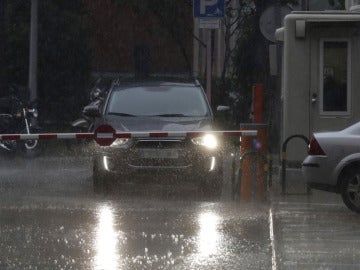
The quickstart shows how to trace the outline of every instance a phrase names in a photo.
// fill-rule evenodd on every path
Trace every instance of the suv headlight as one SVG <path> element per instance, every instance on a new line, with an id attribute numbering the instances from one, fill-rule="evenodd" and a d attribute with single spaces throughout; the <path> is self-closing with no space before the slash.
<path id="1" fill-rule="evenodd" d="M 120 147 L 127 144 L 129 140 L 128 138 L 117 138 L 111 145 L 111 147 Z"/>
<path id="2" fill-rule="evenodd" d="M 205 147 L 209 149 L 216 149 L 218 145 L 218 141 L 216 137 L 212 134 L 205 134 L 204 136 L 200 137 L 193 138 L 191 141 L 196 145 L 200 145 Z"/>

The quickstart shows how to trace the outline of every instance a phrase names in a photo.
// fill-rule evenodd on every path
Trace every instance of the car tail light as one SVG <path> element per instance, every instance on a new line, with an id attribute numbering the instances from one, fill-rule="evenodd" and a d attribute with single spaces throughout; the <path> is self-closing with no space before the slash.
<path id="1" fill-rule="evenodd" d="M 319 144 L 314 135 L 312 135 L 309 145 L 308 152 L 309 155 L 325 155 L 325 153 Z"/>

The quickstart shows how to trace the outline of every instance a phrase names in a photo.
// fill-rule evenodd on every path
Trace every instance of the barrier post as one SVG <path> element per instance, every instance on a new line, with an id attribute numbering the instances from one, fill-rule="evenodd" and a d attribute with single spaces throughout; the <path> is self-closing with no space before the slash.
<path id="1" fill-rule="evenodd" d="M 259 83 L 253 85 L 253 109 L 254 117 L 253 122 L 256 123 L 262 123 L 263 121 L 263 98 L 264 88 L 263 84 Z"/>
<path id="2" fill-rule="evenodd" d="M 243 160 L 242 161 L 242 165 L 240 173 L 241 182 L 239 187 L 240 189 L 240 195 L 239 193 L 241 201 L 242 200 L 246 200 L 247 201 L 251 199 L 252 195 L 252 160 L 248 158 Z M 244 155 L 252 150 L 252 144 L 253 138 L 251 137 L 241 137 L 240 140 L 240 157 L 243 157 Z M 247 130 L 250 129 L 246 126 L 241 125 L 239 130 Z"/>
<path id="3" fill-rule="evenodd" d="M 257 141 L 255 145 L 255 149 L 261 154 L 266 157 L 268 148 L 267 143 L 267 125 L 262 124 L 259 123 L 263 123 L 263 103 L 264 89 L 264 85 L 260 83 L 256 83 L 253 87 L 254 121 L 254 123 L 259 124 L 257 127 L 258 131 Z M 263 159 L 259 159 L 257 162 L 257 187 L 257 200 L 263 200 L 265 196 L 264 189 L 264 185 L 263 181 L 265 173 L 264 167 L 266 165 Z"/>
<path id="4" fill-rule="evenodd" d="M 267 124 L 262 124 L 263 120 L 263 104 L 264 86 L 260 82 L 253 85 L 253 119 L 254 123 L 240 125 L 240 129 L 256 129 L 258 132 L 256 139 L 251 138 L 241 139 L 241 147 L 240 152 L 241 156 L 250 151 L 258 151 L 262 155 L 266 157 L 268 148 L 267 141 Z M 245 200 L 249 200 L 252 194 L 251 189 L 253 172 L 252 168 L 254 161 L 247 159 L 249 160 L 243 160 L 242 167 L 243 165 L 242 171 L 241 182 L 240 199 Z M 256 178 L 255 186 L 256 192 L 256 198 L 259 200 L 264 200 L 265 196 L 265 187 L 264 179 L 266 162 L 262 159 L 257 159 L 254 166 L 256 172 L 254 178 Z"/>
<path id="5" fill-rule="evenodd" d="M 252 183 L 255 182 L 255 191 L 257 200 L 265 200 L 265 193 L 266 183 L 264 183 L 264 177 L 267 163 L 263 159 L 259 158 L 255 159 L 245 158 L 247 159 L 242 160 L 241 180 L 240 189 L 240 199 L 247 201 L 251 199 L 253 194 L 252 189 Z M 240 125 L 240 130 L 257 130 L 257 137 L 242 137 L 240 145 L 240 156 L 243 157 L 247 153 L 251 151 L 255 151 L 259 152 L 263 156 L 267 157 L 267 124 L 248 123 L 244 123 Z M 256 160 L 256 164 L 254 164 L 254 160 Z M 255 168 L 255 172 L 254 172 L 253 168 Z M 254 173 L 257 175 L 255 177 Z"/>
<path id="6" fill-rule="evenodd" d="M 257 198 L 259 200 L 264 200 L 265 196 L 265 185 L 264 181 L 265 169 L 266 164 L 263 159 L 259 159 L 257 169 L 258 169 L 257 178 L 257 183 L 258 187 Z M 261 154 L 266 157 L 267 155 L 267 151 L 268 147 L 267 142 L 267 125 L 262 125 L 258 128 L 257 145 L 257 151 Z"/>

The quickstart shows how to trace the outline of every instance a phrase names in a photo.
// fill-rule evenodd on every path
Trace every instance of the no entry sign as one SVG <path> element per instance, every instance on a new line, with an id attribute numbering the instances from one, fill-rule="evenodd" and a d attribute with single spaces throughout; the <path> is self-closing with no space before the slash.
<path id="1" fill-rule="evenodd" d="M 101 125 L 95 129 L 95 141 L 101 146 L 109 146 L 114 142 L 116 138 L 115 134 L 116 132 L 114 128 L 112 126 L 108 125 Z"/>

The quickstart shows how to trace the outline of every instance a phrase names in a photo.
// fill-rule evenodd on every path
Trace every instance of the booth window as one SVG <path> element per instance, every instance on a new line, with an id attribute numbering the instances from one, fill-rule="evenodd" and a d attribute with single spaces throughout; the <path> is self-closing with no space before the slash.
<path id="1" fill-rule="evenodd" d="M 349 99 L 350 95 L 349 90 L 349 41 L 328 41 L 324 40 L 322 43 L 321 75 L 322 74 L 321 86 L 322 92 L 321 106 L 320 110 L 323 115 L 345 115 L 350 113 Z"/>

